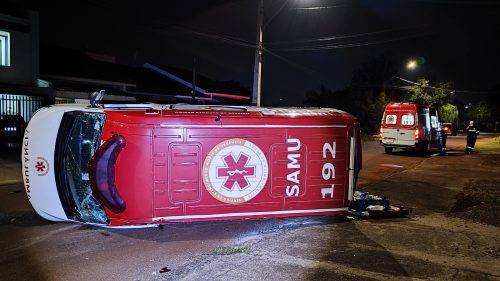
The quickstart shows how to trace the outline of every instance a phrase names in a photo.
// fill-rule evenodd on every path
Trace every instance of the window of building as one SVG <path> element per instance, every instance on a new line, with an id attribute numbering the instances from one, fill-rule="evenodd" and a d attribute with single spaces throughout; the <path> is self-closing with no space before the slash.
<path id="1" fill-rule="evenodd" d="M 10 66 L 10 32 L 0 31 L 0 66 Z"/>

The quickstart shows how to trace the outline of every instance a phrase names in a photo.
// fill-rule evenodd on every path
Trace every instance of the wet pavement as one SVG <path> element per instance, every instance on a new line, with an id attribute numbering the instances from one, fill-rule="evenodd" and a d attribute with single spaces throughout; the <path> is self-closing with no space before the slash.
<path id="1" fill-rule="evenodd" d="M 36 215 L 28 203 L 22 184 L 14 183 L 0 185 L 0 250 L 3 254 L 0 258 L 0 280 L 425 280 L 500 280 L 500 230 L 496 227 L 455 218 L 447 215 L 456 195 L 466 183 L 481 178 L 500 183 L 499 154 L 481 152 L 465 156 L 460 148 L 465 140 L 449 138 L 449 146 L 452 150 L 448 156 L 400 152 L 388 156 L 375 141 L 364 142 L 364 167 L 360 175 L 359 188 L 375 194 L 386 195 L 395 204 L 414 208 L 413 214 L 408 218 L 379 220 L 349 219 L 342 217 L 311 217 L 168 224 L 161 228 L 131 229 L 115 229 L 97 228 L 79 224 L 47 222 Z"/>
<path id="2" fill-rule="evenodd" d="M 2 149 L 0 152 L 0 185 L 22 183 L 21 164 L 21 153 L 16 149 Z"/>

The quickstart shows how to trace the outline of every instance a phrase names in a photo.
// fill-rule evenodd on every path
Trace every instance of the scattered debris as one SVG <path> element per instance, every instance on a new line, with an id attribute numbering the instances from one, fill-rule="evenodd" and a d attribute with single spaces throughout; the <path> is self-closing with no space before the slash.
<path id="1" fill-rule="evenodd" d="M 164 268 L 161 268 L 159 272 L 162 273 L 170 272 L 172 270 L 167 267 L 162 267 Z"/>
<path id="2" fill-rule="evenodd" d="M 364 192 L 356 191 L 354 195 L 354 199 L 351 203 L 349 207 L 349 213 L 355 216 L 369 218 L 389 218 L 404 217 L 409 215 L 413 210 L 410 208 L 391 206 L 389 200 L 382 196 L 382 197 L 369 194 L 368 192 Z"/>

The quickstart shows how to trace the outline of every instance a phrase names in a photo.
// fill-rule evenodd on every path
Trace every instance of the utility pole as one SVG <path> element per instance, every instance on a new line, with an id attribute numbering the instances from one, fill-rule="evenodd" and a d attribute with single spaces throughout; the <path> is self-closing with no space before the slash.
<path id="1" fill-rule="evenodd" d="M 252 100 L 252 104 L 254 104 L 258 107 L 260 107 L 261 91 L 261 80 L 262 64 L 263 44 L 262 39 L 263 41 L 263 34 L 262 30 L 263 26 L 263 0 L 258 0 L 257 23 L 257 40 L 256 38 L 257 44 L 255 53 L 254 76 L 253 87 Z"/>

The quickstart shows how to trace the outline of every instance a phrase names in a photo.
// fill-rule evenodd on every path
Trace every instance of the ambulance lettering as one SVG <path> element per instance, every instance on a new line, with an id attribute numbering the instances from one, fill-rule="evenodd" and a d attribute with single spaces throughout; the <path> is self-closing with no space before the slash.
<path id="1" fill-rule="evenodd" d="M 299 178 L 300 174 L 300 165 L 299 161 L 301 157 L 301 153 L 290 153 L 293 152 L 299 152 L 301 145 L 300 139 L 287 139 L 287 143 L 291 145 L 287 149 L 288 154 L 287 157 L 289 161 L 287 165 L 287 169 L 292 170 L 287 176 L 287 181 L 292 185 L 287 185 L 286 192 L 287 196 L 299 196 L 300 188 L 299 184 L 300 182 Z"/>
<path id="2" fill-rule="evenodd" d="M 25 131 L 24 142 L 23 162 L 24 170 L 25 184 L 25 188 L 27 195 L 29 201 L 31 198 L 30 182 L 29 163 L 29 153 L 28 146 L 29 142 L 28 135 L 28 130 Z"/>
<path id="3" fill-rule="evenodd" d="M 335 159 L 336 153 L 336 142 L 333 140 L 332 144 L 328 143 L 324 143 L 322 153 L 323 159 L 327 159 L 331 160 Z M 333 163 L 327 162 L 323 164 L 322 171 L 322 176 L 325 181 L 328 181 L 335 178 L 335 167 Z M 321 190 L 322 197 L 324 200 L 328 194 L 329 198 L 333 198 L 334 192 L 334 184 L 332 183 L 330 187 L 323 187 Z"/>

